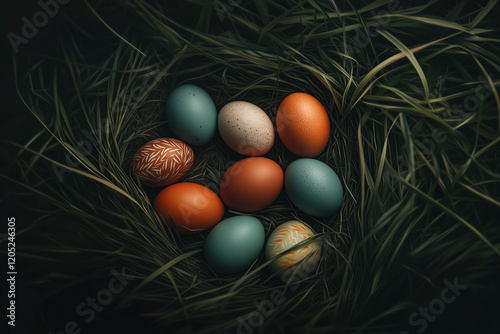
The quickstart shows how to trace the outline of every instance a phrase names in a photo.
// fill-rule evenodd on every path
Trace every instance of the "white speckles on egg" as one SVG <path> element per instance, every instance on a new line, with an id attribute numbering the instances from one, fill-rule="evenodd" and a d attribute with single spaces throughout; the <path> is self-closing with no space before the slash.
<path id="1" fill-rule="evenodd" d="M 266 113 L 260 108 L 252 103 L 241 101 L 235 101 L 227 104 L 222 108 L 218 116 L 218 129 L 224 141 L 230 148 L 239 153 L 250 156 L 257 156 L 265 154 L 272 148 L 275 138 L 274 129 L 271 121 Z"/>

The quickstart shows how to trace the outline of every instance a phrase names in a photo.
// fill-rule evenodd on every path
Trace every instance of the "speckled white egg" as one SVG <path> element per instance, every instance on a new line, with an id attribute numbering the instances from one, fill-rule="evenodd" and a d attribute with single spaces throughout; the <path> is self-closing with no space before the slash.
<path id="1" fill-rule="evenodd" d="M 273 125 L 267 114 L 260 108 L 252 103 L 241 101 L 235 101 L 227 104 L 220 110 L 218 117 L 218 126 L 219 132 L 225 143 L 233 150 L 241 154 L 249 156 L 259 156 L 265 154 L 273 147 L 275 136 Z"/>
<path id="2" fill-rule="evenodd" d="M 282 256 L 270 264 L 271 271 L 283 274 L 282 279 L 286 281 L 293 272 L 297 275 L 302 275 L 310 273 L 315 269 L 319 261 L 321 249 L 320 245 L 317 241 L 313 241 L 302 247 L 291 251 Z M 268 239 L 265 251 L 266 260 L 271 260 L 294 246 L 300 242 L 311 237 L 315 234 L 311 229 L 304 224 L 296 220 L 291 220 L 280 225 L 274 230 Z M 293 265 L 301 261 L 298 268 Z"/>

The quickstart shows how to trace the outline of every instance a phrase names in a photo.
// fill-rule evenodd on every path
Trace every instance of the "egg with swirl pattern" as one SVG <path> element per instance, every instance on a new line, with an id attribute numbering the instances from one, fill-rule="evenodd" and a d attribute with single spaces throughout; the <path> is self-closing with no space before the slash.
<path id="1" fill-rule="evenodd" d="M 303 246 L 288 252 L 287 251 L 299 243 L 311 237 L 315 234 L 313 230 L 301 222 L 296 220 L 291 220 L 279 225 L 272 233 L 268 239 L 265 250 L 266 261 L 276 259 L 270 265 L 270 270 L 281 275 L 280 278 L 285 282 L 293 275 L 300 277 L 315 270 L 320 258 L 321 249 L 320 244 L 316 241 L 309 242 Z"/>

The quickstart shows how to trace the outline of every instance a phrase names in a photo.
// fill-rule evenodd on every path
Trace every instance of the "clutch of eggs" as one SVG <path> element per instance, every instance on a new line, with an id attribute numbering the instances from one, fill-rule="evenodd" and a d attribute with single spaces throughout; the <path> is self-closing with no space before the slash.
<path id="1" fill-rule="evenodd" d="M 151 141 L 142 146 L 136 153 L 132 160 L 132 172 L 139 180 L 143 185 L 155 187 L 162 187 L 176 182 L 182 178 L 189 170 L 193 166 L 194 154 L 192 149 L 182 141 L 172 138 L 160 138 Z"/>
<path id="2" fill-rule="evenodd" d="M 282 274 L 281 278 L 285 281 L 294 273 L 297 275 L 302 275 L 310 273 L 316 268 L 320 258 L 321 247 L 317 241 L 313 241 L 302 247 L 291 251 L 281 256 L 270 264 L 271 271 Z M 268 261 L 276 257 L 294 246 L 300 242 L 313 236 L 314 232 L 304 224 L 295 220 L 291 220 L 280 225 L 274 230 L 268 239 L 265 250 L 266 261 Z M 292 265 L 301 262 L 297 267 Z"/>

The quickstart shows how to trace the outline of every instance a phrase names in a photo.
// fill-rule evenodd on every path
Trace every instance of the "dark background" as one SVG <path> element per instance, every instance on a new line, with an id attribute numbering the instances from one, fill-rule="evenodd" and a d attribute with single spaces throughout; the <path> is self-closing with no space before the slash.
<path id="1" fill-rule="evenodd" d="M 83 333 L 126 333 L 153 332 L 157 329 L 152 321 L 145 321 L 137 317 L 138 313 L 144 310 L 145 305 L 137 305 L 123 309 L 109 307 L 94 321 L 88 326 L 75 313 L 75 308 L 89 296 L 95 296 L 98 291 L 107 286 L 110 276 L 95 275 L 94 279 L 76 281 L 72 288 L 59 290 L 49 282 L 33 284 L 41 267 L 32 265 L 38 261 L 36 257 L 23 257 L 19 255 L 30 251 L 23 249 L 27 243 L 23 234 L 17 234 L 16 241 L 18 254 L 16 264 L 18 271 L 16 286 L 16 301 L 17 309 L 15 330 L 6 329 L 13 333 L 48 333 L 51 329 L 54 334 L 63 331 L 65 324 L 73 319 L 78 321 Z M 39 124 L 24 106 L 18 96 L 14 82 L 14 54 L 7 38 L 9 32 L 20 33 L 22 26 L 21 17 L 26 16 L 29 20 L 40 8 L 36 1 L 19 0 L 8 3 L 4 0 L 0 4 L 0 31 L 1 37 L 0 52 L 0 111 L 1 138 L 23 144 L 37 132 Z M 108 33 L 105 27 L 88 13 L 85 4 L 80 1 L 74 0 L 67 4 L 60 6 L 58 15 L 50 20 L 28 44 L 20 46 L 20 52 L 15 56 L 18 73 L 23 73 L 28 65 L 40 55 L 49 54 L 56 44 L 62 42 L 54 39 L 54 32 L 64 30 L 65 16 L 73 19 L 88 31 L 94 33 L 98 42 L 101 35 Z M 458 298 L 459 302 L 447 305 L 444 313 L 439 316 L 439 322 L 430 324 L 426 332 L 435 333 L 440 331 L 440 323 L 456 323 L 456 331 L 484 333 L 494 330 L 490 323 L 499 321 L 490 317 L 492 309 L 498 308 L 498 289 L 487 295 L 475 292 L 471 286 L 468 291 Z M 11 216 L 16 217 L 17 232 L 37 219 L 36 207 L 40 205 L 39 201 L 20 188 L 2 178 L 1 183 L 0 208 L 2 221 Z M 3 141 L 0 146 L 1 170 L 14 179 L 22 177 L 12 162 L 16 157 L 12 150 L 7 150 Z M 488 286 L 496 286 L 499 278 L 492 275 L 491 280 L 484 283 Z M 62 264 L 77 274 L 79 269 L 70 263 Z M 121 13 L 115 13 L 114 20 L 122 20 Z M 2 311 L 2 328 L 6 322 Z M 438 286 L 436 297 L 441 293 Z M 89 40 L 89 46 L 96 41 Z M 2 302 L 5 297 L 2 288 Z M 57 253 L 53 258 L 57 262 Z M 3 301 L 1 310 L 5 310 Z M 401 322 L 408 324 L 405 318 Z"/>

